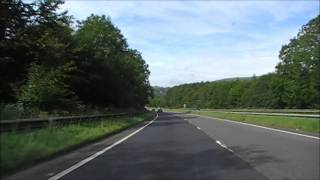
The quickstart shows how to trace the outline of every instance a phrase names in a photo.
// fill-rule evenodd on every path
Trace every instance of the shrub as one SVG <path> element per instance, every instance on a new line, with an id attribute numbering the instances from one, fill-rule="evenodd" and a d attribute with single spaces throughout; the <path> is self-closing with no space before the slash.
<path id="1" fill-rule="evenodd" d="M 75 94 L 70 90 L 68 85 L 65 83 L 68 78 L 68 73 L 74 70 L 76 68 L 70 63 L 55 69 L 49 68 L 42 65 L 34 64 L 30 66 L 27 83 L 22 87 L 22 92 L 18 98 L 18 102 L 22 104 L 24 108 L 33 109 L 38 109 L 41 111 L 45 111 L 57 109 L 57 110 L 61 109 L 65 110 L 72 109 L 76 108 L 79 102 Z"/>

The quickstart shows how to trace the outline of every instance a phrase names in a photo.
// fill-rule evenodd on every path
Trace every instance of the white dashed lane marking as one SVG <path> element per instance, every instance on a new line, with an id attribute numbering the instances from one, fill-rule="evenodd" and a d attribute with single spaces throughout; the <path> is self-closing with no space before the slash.
<path id="1" fill-rule="evenodd" d="M 233 150 L 232 150 L 225 145 L 220 142 L 221 141 L 216 140 L 216 142 L 217 144 L 231 152 L 233 152 Z"/>

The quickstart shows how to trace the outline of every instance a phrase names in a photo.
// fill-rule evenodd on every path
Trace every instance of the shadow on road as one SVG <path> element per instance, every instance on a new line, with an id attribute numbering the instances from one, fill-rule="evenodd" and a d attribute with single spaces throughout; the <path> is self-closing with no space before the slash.
<path id="1" fill-rule="evenodd" d="M 231 153 L 219 149 L 209 148 L 206 149 L 194 147 L 187 151 L 185 147 L 173 146 L 169 140 L 167 143 L 155 144 L 151 144 L 144 150 L 131 152 L 131 155 L 126 156 L 121 152 L 121 161 L 118 161 L 120 151 L 114 151 L 107 157 L 109 162 L 115 162 L 109 167 L 101 162 L 101 165 L 117 177 L 128 178 L 123 173 L 123 169 L 126 169 L 126 173 L 142 179 L 165 179 L 169 178 L 173 179 L 240 179 L 244 178 L 253 179 L 259 178 L 260 179 L 266 179 L 264 176 L 254 170 L 250 165 Z M 135 162 L 131 160 L 135 158 Z"/>
<path id="2" fill-rule="evenodd" d="M 262 145 L 257 145 L 253 144 L 245 147 L 241 146 L 231 146 L 230 148 L 235 152 L 241 156 L 244 156 L 249 163 L 255 165 L 257 165 L 269 163 L 283 163 L 284 161 L 273 156 L 270 155 L 269 156 L 267 151 L 262 149 L 261 146 Z"/>

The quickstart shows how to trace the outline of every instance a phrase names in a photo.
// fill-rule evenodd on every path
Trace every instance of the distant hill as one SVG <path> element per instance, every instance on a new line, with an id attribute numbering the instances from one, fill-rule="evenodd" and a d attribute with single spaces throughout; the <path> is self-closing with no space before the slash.
<path id="1" fill-rule="evenodd" d="M 162 96 L 166 95 L 166 92 L 171 88 L 173 87 L 167 87 L 153 86 L 152 89 L 153 87 L 154 95 L 155 97 Z M 220 79 L 218 80 L 205 82 L 205 83 L 216 82 L 230 81 L 243 80 L 250 80 L 254 78 L 254 77 L 250 76 L 252 77 L 236 77 Z M 195 83 L 190 83 L 192 84 L 196 84 L 201 82 L 193 82 Z M 185 84 L 176 85 L 179 86 L 184 85 L 189 83 L 185 83 Z"/>
<path id="2" fill-rule="evenodd" d="M 168 87 L 164 87 L 156 86 L 151 87 L 153 88 L 154 96 L 164 96 L 168 90 L 170 88 Z"/>
<path id="3" fill-rule="evenodd" d="M 253 79 L 252 75 L 251 77 L 240 77 L 226 78 L 213 81 L 214 82 L 229 81 L 244 80 L 249 80 Z M 258 77 L 257 75 L 256 77 Z"/>

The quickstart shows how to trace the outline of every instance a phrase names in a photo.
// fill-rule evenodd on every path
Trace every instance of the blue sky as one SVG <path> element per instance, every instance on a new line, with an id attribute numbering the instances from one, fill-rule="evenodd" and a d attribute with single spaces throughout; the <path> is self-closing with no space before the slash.
<path id="1" fill-rule="evenodd" d="M 248 76 L 265 74 L 274 71 L 276 65 L 279 61 L 278 53 L 282 45 L 288 43 L 290 39 L 296 35 L 300 27 L 319 14 L 319 1 L 255 1 L 251 0 L 245 1 L 130 1 L 67 1 L 61 8 L 66 10 L 78 20 L 82 20 L 91 14 L 106 15 L 110 16 L 114 24 L 121 29 L 131 48 L 139 50 L 149 66 L 151 72 L 150 79 L 151 85 L 166 86 L 172 86 L 184 83 L 219 80 L 223 78 Z"/>

